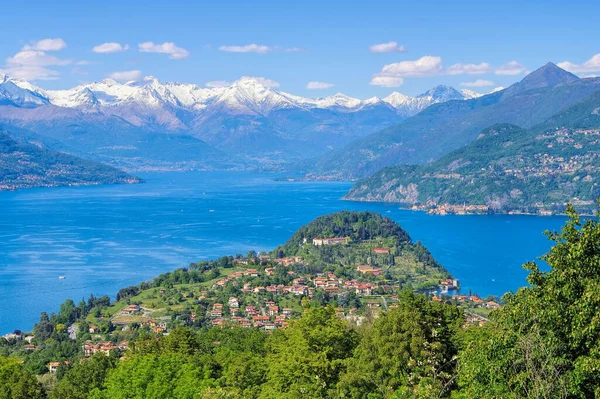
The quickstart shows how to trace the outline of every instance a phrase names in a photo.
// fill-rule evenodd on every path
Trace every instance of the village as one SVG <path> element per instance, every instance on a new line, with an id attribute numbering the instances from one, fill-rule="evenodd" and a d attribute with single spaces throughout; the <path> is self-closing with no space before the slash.
<path id="1" fill-rule="evenodd" d="M 309 261 L 302 256 L 275 257 L 271 254 L 262 253 L 252 257 L 236 257 L 231 262 L 233 267 L 222 269 L 221 276 L 204 283 L 158 286 L 143 291 L 139 294 L 117 303 L 96 315 L 89 315 L 84 322 L 68 326 L 69 335 L 73 338 L 83 335 L 89 337 L 81 344 L 82 361 L 98 354 L 123 356 L 136 332 L 142 329 L 157 337 L 168 335 L 172 329 L 183 326 L 256 328 L 268 333 L 288 327 L 291 320 L 301 317 L 307 304 L 334 305 L 336 316 L 360 327 L 366 318 L 377 317 L 381 313 L 398 307 L 399 295 L 403 287 L 386 279 L 384 266 L 368 264 L 347 265 L 342 269 L 344 276 L 339 276 L 332 271 L 310 273 Z M 454 303 L 465 311 L 465 325 L 486 323 L 489 312 L 502 306 L 496 301 L 459 293 L 460 283 L 458 279 L 445 278 L 434 287 L 422 291 L 434 301 Z M 329 246 L 346 246 L 351 242 L 348 237 L 304 239 L 303 245 L 318 248 Z M 28 341 L 23 350 L 32 352 L 40 349 L 32 343 L 35 336 L 18 332 L 4 336 L 7 341 Z M 390 247 L 369 247 L 370 259 L 377 256 L 388 257 L 391 253 Z M 67 361 L 49 362 L 47 368 L 50 373 L 57 373 L 60 368 L 69 365 Z"/>
<path id="2" fill-rule="evenodd" d="M 422 175 L 422 179 L 452 180 L 451 184 L 465 184 L 479 180 L 512 179 L 518 182 L 525 182 L 529 179 L 544 179 L 554 177 L 567 181 L 571 180 L 592 183 L 594 175 L 600 172 L 598 146 L 600 142 L 600 129 L 574 129 L 562 128 L 545 132 L 535 137 L 535 153 L 529 157 L 517 155 L 496 164 L 491 164 L 484 168 L 461 173 L 455 171 L 447 173 L 427 173 Z M 433 198 L 427 201 L 406 204 L 408 209 L 439 215 L 470 215 L 495 213 L 499 211 L 511 214 L 535 214 L 543 216 L 551 216 L 563 211 L 566 205 L 566 201 L 532 201 L 525 206 L 499 207 L 491 201 L 479 200 L 477 204 L 464 200 L 462 204 L 441 201 Z M 575 196 L 568 201 L 584 209 L 593 209 L 595 200 L 583 200 Z M 515 197 L 522 195 L 522 190 L 519 190 L 519 183 L 514 183 L 515 188 L 507 195 Z"/>
<path id="3" fill-rule="evenodd" d="M 349 272 L 354 278 L 341 277 L 330 271 L 314 274 L 301 272 L 309 263 L 300 256 L 275 258 L 267 254 L 261 254 L 254 258 L 243 257 L 232 260 L 236 267 L 227 274 L 208 283 L 194 287 L 161 287 L 151 289 L 144 298 L 130 298 L 131 304 L 121 308 L 109 319 L 113 326 L 125 331 L 135 326 L 146 328 L 158 335 L 168 334 L 174 320 L 187 325 L 201 325 L 217 327 L 235 326 L 261 329 L 269 332 L 287 327 L 291 319 L 301 316 L 305 304 L 318 300 L 322 304 L 333 304 L 338 317 L 358 323 L 367 313 L 374 314 L 397 307 L 398 294 L 402 289 L 401 285 L 391 283 L 384 278 L 384 268 L 371 265 L 348 265 Z M 499 305 L 492 301 L 485 301 L 476 295 L 457 295 L 460 285 L 459 280 L 451 278 L 439 281 L 438 287 L 424 291 L 436 301 L 452 300 L 465 307 L 478 307 L 486 309 L 496 309 Z M 315 247 L 348 244 L 348 238 L 314 238 L 311 242 Z M 183 297 L 183 304 L 169 306 L 171 311 L 153 307 L 158 298 Z M 96 344 L 85 348 L 86 352 L 103 351 L 110 346 Z M 388 255 L 391 249 L 382 247 L 373 247 L 372 254 Z M 468 322 L 477 323 L 485 321 L 485 317 L 474 315 Z M 282 274 L 287 277 L 288 284 L 277 283 Z M 90 333 L 100 332 L 95 325 L 90 325 Z"/>

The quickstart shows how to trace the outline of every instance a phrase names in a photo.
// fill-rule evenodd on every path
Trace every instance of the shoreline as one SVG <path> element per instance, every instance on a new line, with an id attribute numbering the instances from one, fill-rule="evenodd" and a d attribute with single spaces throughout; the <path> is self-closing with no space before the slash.
<path id="1" fill-rule="evenodd" d="M 502 215 L 517 216 L 521 215 L 526 216 L 559 216 L 563 217 L 568 215 L 563 212 L 534 213 L 517 210 L 495 211 L 482 211 L 442 212 L 434 207 L 418 208 L 414 205 L 401 202 L 374 200 L 351 198 L 345 196 L 340 198 L 340 200 L 345 201 L 363 203 L 374 203 L 395 205 L 399 205 L 401 210 L 417 212 L 423 212 L 431 215 L 446 216 L 475 216 Z M 591 217 L 596 216 L 596 213 L 578 210 L 578 214 L 581 216 Z M 446 206 L 453 207 L 460 207 L 464 205 L 445 204 Z M 470 205 L 473 206 L 482 206 L 480 205 Z"/>

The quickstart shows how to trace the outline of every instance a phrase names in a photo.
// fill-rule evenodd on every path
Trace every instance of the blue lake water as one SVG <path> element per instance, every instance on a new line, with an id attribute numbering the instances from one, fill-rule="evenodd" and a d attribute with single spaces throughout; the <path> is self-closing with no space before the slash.
<path id="1" fill-rule="evenodd" d="M 534 260 L 549 249 L 550 244 L 542 234 L 545 229 L 557 229 L 565 222 L 563 217 L 505 216 L 433 216 L 424 213 L 400 210 L 397 205 L 350 202 L 338 200 L 352 184 L 343 182 L 276 182 L 269 176 L 244 173 L 207 173 L 180 173 L 146 174 L 147 184 L 67 188 L 35 189 L 0 193 L 0 334 L 17 329 L 30 330 L 42 311 L 55 312 L 66 297 L 77 301 L 90 294 L 114 296 L 119 289 L 151 278 L 163 272 L 185 266 L 194 261 L 255 250 L 269 250 L 282 243 L 300 226 L 323 214 L 344 209 L 377 211 L 396 220 L 409 232 L 413 239 L 422 241 L 445 267 L 460 280 L 464 291 L 470 290 L 481 295 L 499 295 L 525 285 L 526 272 L 520 267 L 524 262 Z"/>

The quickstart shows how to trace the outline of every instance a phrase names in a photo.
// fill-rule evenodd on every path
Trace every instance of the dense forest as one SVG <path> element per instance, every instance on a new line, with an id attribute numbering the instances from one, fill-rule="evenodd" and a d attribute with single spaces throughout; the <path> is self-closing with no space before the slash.
<path id="1" fill-rule="evenodd" d="M 0 398 L 383 398 L 591 398 L 600 396 L 600 229 L 597 219 L 583 219 L 569 206 L 568 220 L 560 232 L 546 232 L 554 247 L 542 258 L 547 265 L 542 269 L 535 262 L 524 265 L 529 272 L 526 287 L 503 297 L 504 306 L 490 314 L 488 323 L 467 326 L 462 310 L 449 301 L 433 301 L 425 295 L 406 290 L 399 295 L 397 307 L 365 318 L 359 325 L 337 316 L 333 306 L 321 306 L 305 300 L 301 317 L 291 321 L 287 328 L 268 333 L 260 330 L 235 327 L 209 328 L 177 328 L 158 339 L 154 334 L 140 333 L 124 353 L 97 354 L 85 360 L 76 359 L 53 375 L 40 375 L 31 362 L 21 363 L 18 352 L 11 352 L 9 342 L 1 343 L 0 374 Z M 75 350 L 75 343 L 69 343 L 65 326 L 81 312 L 90 313 L 105 306 L 105 298 L 92 298 L 86 303 L 63 305 L 58 315 L 44 316 L 34 330 L 36 337 L 46 334 L 46 341 L 56 352 Z"/>

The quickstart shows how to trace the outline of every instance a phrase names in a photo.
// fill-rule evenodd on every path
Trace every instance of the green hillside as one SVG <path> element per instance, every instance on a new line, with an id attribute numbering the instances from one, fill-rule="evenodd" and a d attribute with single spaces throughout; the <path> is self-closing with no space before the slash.
<path id="1" fill-rule="evenodd" d="M 143 180 L 107 165 L 87 160 L 70 155 L 50 150 L 31 144 L 17 142 L 6 133 L 0 131 L 0 190 L 9 190 L 38 187 L 73 186 L 104 184 L 122 184 L 141 183 Z"/>
<path id="2" fill-rule="evenodd" d="M 398 166 L 384 169 L 370 177 L 357 182 L 344 198 L 351 200 L 397 202 L 436 212 L 517 212 L 538 213 L 563 212 L 569 202 L 582 212 L 589 213 L 595 211 L 595 200 L 600 194 L 600 189 L 597 184 L 600 168 L 600 91 L 529 130 L 508 124 L 495 125 L 481 132 L 474 142 L 445 156 L 434 162 L 421 166 Z M 468 205 L 482 205 L 480 209 L 469 209 Z"/>

